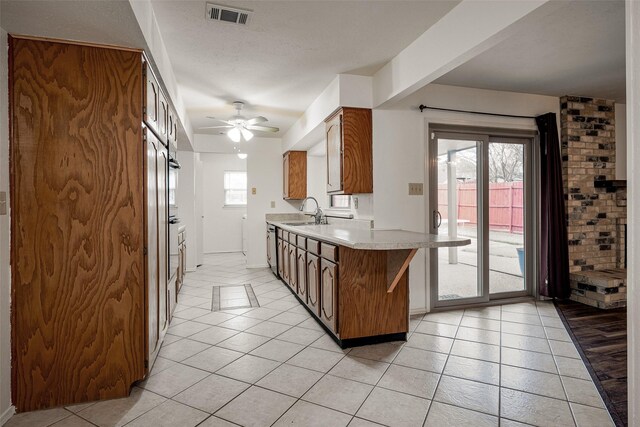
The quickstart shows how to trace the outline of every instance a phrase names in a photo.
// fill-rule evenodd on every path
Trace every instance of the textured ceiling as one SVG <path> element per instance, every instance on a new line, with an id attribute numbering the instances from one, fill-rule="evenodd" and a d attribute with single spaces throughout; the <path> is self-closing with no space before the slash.
<path id="1" fill-rule="evenodd" d="M 458 1 L 226 1 L 219 3 L 255 11 L 248 26 L 242 26 L 205 20 L 205 1 L 171 1 L 153 0 L 153 7 L 194 129 L 213 124 L 204 117 L 210 115 L 226 119 L 234 113 L 231 103 L 238 99 L 247 103 L 246 116 L 262 115 L 268 118 L 270 124 L 281 128 L 281 136 L 338 73 L 371 75 L 436 22 L 456 5 Z"/>
<path id="2" fill-rule="evenodd" d="M 624 102 L 625 96 L 625 26 L 624 0 L 586 1 L 569 1 L 553 15 L 543 20 L 536 26 L 527 28 L 441 77 L 434 83 L 479 88 L 556 96 L 569 95 L 578 95 L 604 98 Z"/>

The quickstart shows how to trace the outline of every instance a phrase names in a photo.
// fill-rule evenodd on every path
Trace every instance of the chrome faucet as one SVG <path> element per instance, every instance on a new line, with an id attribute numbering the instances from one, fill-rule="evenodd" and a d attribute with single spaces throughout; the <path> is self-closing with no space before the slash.
<path id="1" fill-rule="evenodd" d="M 313 215 L 315 220 L 315 224 L 317 225 L 322 224 L 326 224 L 326 218 L 323 213 L 319 206 L 318 200 L 313 197 L 306 197 L 303 201 L 299 209 L 302 213 L 304 210 L 305 204 L 307 200 L 313 200 L 316 204 L 316 209 Z"/>

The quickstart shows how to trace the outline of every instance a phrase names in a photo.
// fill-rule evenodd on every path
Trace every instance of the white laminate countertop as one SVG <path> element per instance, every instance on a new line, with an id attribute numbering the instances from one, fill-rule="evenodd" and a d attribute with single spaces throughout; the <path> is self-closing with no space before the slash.
<path id="1" fill-rule="evenodd" d="M 449 247 L 470 245 L 471 240 L 467 238 L 452 238 L 444 236 L 400 230 L 382 230 L 358 228 L 353 228 L 343 224 L 337 224 L 317 225 L 313 224 L 297 225 L 289 225 L 293 223 L 302 223 L 302 221 L 280 221 L 266 219 L 268 223 L 284 230 L 315 239 L 354 249 L 371 250 L 398 250 L 405 249 Z"/>

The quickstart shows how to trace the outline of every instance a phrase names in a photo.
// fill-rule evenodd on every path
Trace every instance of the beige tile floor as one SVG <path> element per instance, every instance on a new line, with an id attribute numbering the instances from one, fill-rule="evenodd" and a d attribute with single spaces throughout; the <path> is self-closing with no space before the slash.
<path id="1" fill-rule="evenodd" d="M 447 426 L 610 426 L 612 421 L 553 306 L 548 303 L 524 303 L 414 316 L 411 320 L 411 334 L 407 342 L 398 342 L 341 350 L 280 282 L 266 269 L 246 270 L 242 254 L 207 255 L 204 266 L 187 276 L 169 332 L 149 378 L 135 387 L 128 398 L 15 415 L 6 426 L 235 426 Z M 211 286 L 251 283 L 262 307 L 211 312 Z"/>

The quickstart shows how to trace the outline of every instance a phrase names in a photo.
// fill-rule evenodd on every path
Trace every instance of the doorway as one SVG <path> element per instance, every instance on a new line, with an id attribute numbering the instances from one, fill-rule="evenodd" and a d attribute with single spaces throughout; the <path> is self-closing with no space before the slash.
<path id="1" fill-rule="evenodd" d="M 449 130 L 431 130 L 429 144 L 430 208 L 429 229 L 432 234 L 471 239 L 468 246 L 431 249 L 430 259 L 432 307 L 442 307 L 486 303 L 491 300 L 531 295 L 533 279 L 533 254 L 532 223 L 535 213 L 532 194 L 532 157 L 533 134 L 506 134 L 502 132 Z"/>

